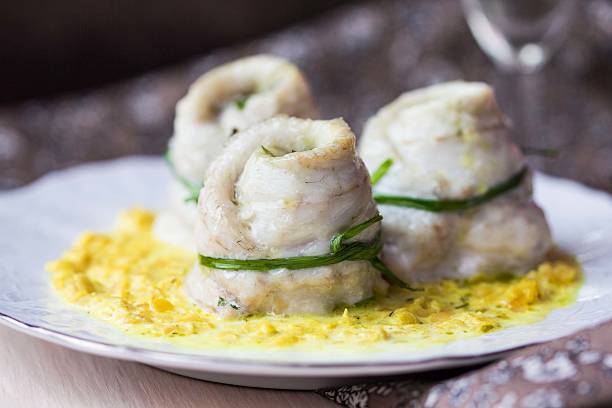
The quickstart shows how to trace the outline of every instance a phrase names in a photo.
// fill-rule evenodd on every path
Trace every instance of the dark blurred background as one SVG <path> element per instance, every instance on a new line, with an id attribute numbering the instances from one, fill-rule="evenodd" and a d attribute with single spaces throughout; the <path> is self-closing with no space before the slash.
<path id="1" fill-rule="evenodd" d="M 151 0 L 100 1 L 96 0 L 64 0 L 42 1 L 0 1 L 0 103 L 95 86 L 188 58 L 188 57 L 272 31 L 298 21 L 310 18 L 348 0 L 232 0 L 214 1 L 179 0 L 175 1 Z"/>
<path id="2" fill-rule="evenodd" d="M 570 0 L 577 6 L 562 27 L 568 36 L 549 63 L 541 71 L 528 75 L 511 74 L 496 67 L 475 41 L 458 0 L 381 0 L 365 1 L 321 0 L 129 1 L 59 0 L 44 2 L 24 1 L 0 1 L 0 190 L 26 184 L 48 172 L 91 160 L 103 160 L 127 155 L 163 153 L 172 130 L 175 103 L 198 76 L 217 65 L 247 55 L 266 52 L 286 57 L 304 69 L 324 118 L 343 116 L 359 136 L 365 120 L 404 91 L 442 81 L 461 79 L 485 81 L 493 85 L 503 109 L 514 122 L 514 138 L 522 145 L 560 149 L 561 155 L 556 159 L 530 157 L 533 167 L 612 191 L 612 0 Z M 489 0 L 537 6 L 559 0 Z"/>

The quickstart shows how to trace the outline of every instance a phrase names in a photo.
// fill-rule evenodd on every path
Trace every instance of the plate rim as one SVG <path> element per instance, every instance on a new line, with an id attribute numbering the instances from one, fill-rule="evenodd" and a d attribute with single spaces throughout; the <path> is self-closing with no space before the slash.
<path id="1" fill-rule="evenodd" d="M 347 362 L 338 361 L 327 363 L 320 362 L 263 360 L 244 357 L 215 356 L 158 350 L 90 339 L 29 323 L 0 311 L 0 324 L 36 338 L 71 349 L 95 355 L 159 366 L 238 375 L 278 375 L 296 377 L 310 377 L 323 375 L 331 377 L 345 377 L 357 374 L 366 376 L 384 375 L 413 372 L 429 369 L 468 365 L 493 360 L 520 349 L 552 340 L 545 337 L 540 340 L 534 340 L 520 345 L 484 353 L 474 353 L 459 355 L 447 354 L 443 357 L 429 357 L 419 358 L 414 356 L 408 361 L 401 359 L 406 355 L 398 352 L 398 361 L 369 361 Z M 114 166 L 135 163 L 151 165 L 162 160 L 158 156 L 138 155 L 84 163 L 50 172 L 20 188 L 0 192 L 0 198 L 13 197 L 30 192 L 39 186 L 67 175 L 88 169 L 97 168 L 104 170 Z M 578 188 L 587 190 L 612 203 L 612 196 L 605 191 L 596 189 L 574 180 L 552 176 L 539 172 L 535 172 L 539 177 Z M 595 322 L 575 329 L 563 336 L 555 336 L 555 340 L 597 325 L 602 322 Z"/>
<path id="2" fill-rule="evenodd" d="M 357 374 L 366 376 L 387 375 L 420 371 L 425 369 L 446 368 L 472 365 L 495 360 L 520 349 L 547 341 L 535 341 L 524 345 L 487 353 L 478 353 L 462 356 L 450 356 L 407 361 L 361 362 L 351 363 L 343 362 L 321 363 L 275 361 L 266 361 L 244 358 L 219 357 L 193 354 L 182 354 L 169 351 L 153 350 L 140 347 L 128 346 L 92 340 L 27 323 L 0 312 L 0 324 L 11 329 L 38 339 L 73 350 L 93 355 L 163 367 L 169 367 L 200 371 L 207 371 L 227 374 L 246 375 L 258 375 L 304 377 L 313 377 L 323 375 L 330 377 L 343 377 Z M 262 372 L 261 369 L 274 370 L 273 372 Z"/>

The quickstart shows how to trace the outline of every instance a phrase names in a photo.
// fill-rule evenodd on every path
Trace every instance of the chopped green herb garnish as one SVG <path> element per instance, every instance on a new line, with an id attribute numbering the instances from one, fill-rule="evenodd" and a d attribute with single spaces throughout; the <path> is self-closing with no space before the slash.
<path id="1" fill-rule="evenodd" d="M 380 232 L 373 241 L 367 244 L 359 242 L 345 243 L 345 241 L 355 236 L 383 218 L 378 214 L 368 220 L 351 228 L 344 232 L 336 235 L 330 240 L 330 253 L 324 255 L 310 256 L 302 256 L 282 258 L 245 260 L 241 259 L 214 258 L 199 254 L 199 261 L 201 265 L 219 270 L 244 270 L 265 272 L 277 269 L 287 269 L 294 270 L 311 268 L 335 264 L 345 261 L 368 261 L 377 269 L 382 272 L 383 276 L 392 284 L 401 288 L 415 290 L 411 288 L 394 274 L 378 257 L 383 245 Z"/>
<path id="2" fill-rule="evenodd" d="M 241 97 L 234 102 L 236 106 L 240 111 L 244 110 L 245 107 L 248 99 L 249 99 L 250 95 L 246 95 Z"/>
<path id="3" fill-rule="evenodd" d="M 218 307 L 229 306 L 234 309 L 237 310 L 241 309 L 236 305 L 230 302 L 229 302 L 222 297 L 219 297 L 218 300 L 217 305 Z"/>
<path id="4" fill-rule="evenodd" d="M 486 324 L 481 327 L 481 331 L 485 333 L 490 331 L 494 329 L 495 327 L 494 325 L 490 324 Z"/>
<path id="5" fill-rule="evenodd" d="M 275 157 L 275 155 L 268 149 L 264 146 L 262 144 L 261 148 L 266 155 L 273 157 Z"/>

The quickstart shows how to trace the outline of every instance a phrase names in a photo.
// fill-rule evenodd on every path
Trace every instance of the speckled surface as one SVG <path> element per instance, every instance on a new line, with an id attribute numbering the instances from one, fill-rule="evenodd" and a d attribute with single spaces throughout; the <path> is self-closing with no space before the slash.
<path id="1" fill-rule="evenodd" d="M 440 374 L 427 374 L 423 376 L 414 376 L 407 380 L 350 386 L 321 392 L 324 396 L 341 405 L 352 408 L 407 407 L 519 407 L 526 408 L 608 406 L 612 400 L 612 391 L 609 386 L 612 375 L 612 348 L 607 340 L 612 332 L 612 323 L 582 332 L 578 335 L 529 348 L 488 366 L 459 375 L 457 371 L 446 373 L 453 377 L 445 381 L 440 381 Z"/>

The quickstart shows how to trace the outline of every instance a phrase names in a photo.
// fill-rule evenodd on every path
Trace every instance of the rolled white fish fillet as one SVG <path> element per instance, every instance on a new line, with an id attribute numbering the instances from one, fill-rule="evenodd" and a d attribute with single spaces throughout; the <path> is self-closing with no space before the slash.
<path id="1" fill-rule="evenodd" d="M 333 236 L 375 216 L 378 210 L 372 198 L 369 175 L 361 159 L 356 155 L 355 136 L 343 120 L 316 121 L 280 116 L 265 121 L 237 134 L 209 168 L 198 204 L 199 218 L 196 224 L 196 242 L 199 253 L 209 257 L 247 260 L 323 255 L 330 253 L 330 241 Z M 185 280 L 185 290 L 195 302 L 224 316 L 265 312 L 282 313 L 324 313 L 341 304 L 353 304 L 370 297 L 376 292 L 384 292 L 387 286 L 380 274 L 368 261 L 345 261 L 332 265 L 298 270 L 280 269 L 270 271 L 222 270 L 201 266 L 194 269 Z M 378 222 L 362 232 L 350 241 L 369 243 L 375 240 L 380 230 Z"/>
<path id="2" fill-rule="evenodd" d="M 394 161 L 392 167 L 374 188 L 376 193 L 440 200 L 469 198 L 482 193 L 493 186 L 508 180 L 525 166 L 526 162 L 520 151 L 509 138 L 507 126 L 495 100 L 493 90 L 487 84 L 456 81 L 438 85 L 406 93 L 382 109 L 367 122 L 360 143 L 360 154 L 371 172 L 389 157 Z M 488 202 L 463 211 L 436 213 L 390 205 L 379 205 L 383 220 L 384 251 L 383 260 L 401 278 L 411 281 L 429 281 L 445 278 L 465 277 L 480 273 L 489 274 L 504 272 L 524 273 L 543 260 L 552 245 L 550 233 L 544 214 L 532 200 L 532 182 L 529 174 L 517 187 Z"/>
<path id="3" fill-rule="evenodd" d="M 281 58 L 267 55 L 257 55 L 223 65 L 204 74 L 191 86 L 186 96 L 177 103 L 174 127 L 174 134 L 169 143 L 169 156 L 177 176 L 170 187 L 171 211 L 160 216 L 156 228 L 160 237 L 179 244 L 193 240 L 191 234 L 196 218 L 196 207 L 193 201 L 185 202 L 191 191 L 185 188 L 185 181 L 198 189 L 211 162 L 221 153 L 222 149 L 235 133 L 256 123 L 279 114 L 308 118 L 317 118 L 317 113 L 308 85 L 301 72 L 296 66 Z M 181 230 L 186 227 L 190 234 L 181 237 Z M 182 225 L 176 225 L 178 220 Z"/>

